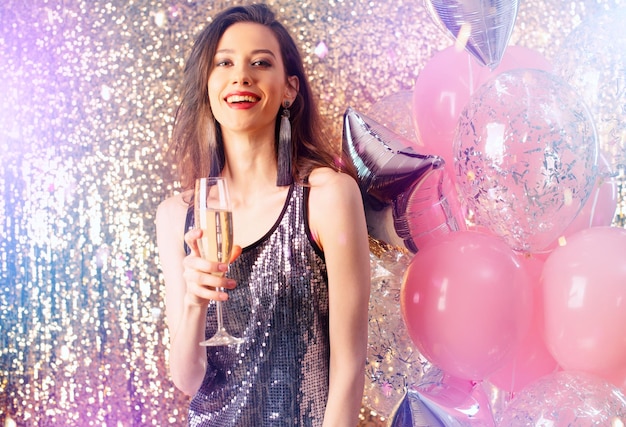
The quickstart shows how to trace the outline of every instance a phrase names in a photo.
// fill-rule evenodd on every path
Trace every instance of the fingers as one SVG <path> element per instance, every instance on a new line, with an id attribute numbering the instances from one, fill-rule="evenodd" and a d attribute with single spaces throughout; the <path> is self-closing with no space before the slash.
<path id="1" fill-rule="evenodd" d="M 228 268 L 228 264 L 209 261 L 197 256 L 189 255 L 183 261 L 184 270 L 183 275 L 186 281 L 196 283 L 204 286 L 217 287 L 223 287 L 229 289 L 235 288 L 235 281 L 224 276 L 224 274 Z"/>
<path id="2" fill-rule="evenodd" d="M 186 235 L 184 237 L 185 242 L 191 250 L 191 254 L 199 257 L 200 253 L 198 244 L 198 240 L 202 237 L 202 229 L 193 229 L 184 234 Z"/>
<path id="3" fill-rule="evenodd" d="M 211 300 L 217 300 L 224 301 L 228 299 L 227 293 L 218 290 L 218 288 L 233 289 L 236 285 L 236 281 L 224 275 L 228 268 L 228 264 L 208 261 L 192 253 L 183 259 L 183 265 L 184 269 L 183 276 L 187 285 L 187 291 L 188 297 L 192 299 L 194 303 L 199 305 L 206 304 Z"/>
<path id="4" fill-rule="evenodd" d="M 183 260 L 183 265 L 184 269 L 183 276 L 187 284 L 187 295 L 197 304 L 205 304 L 212 300 L 226 301 L 229 295 L 225 292 L 219 290 L 217 288 L 232 289 L 236 286 L 236 282 L 224 276 L 228 268 L 228 264 L 209 261 L 202 258 L 200 254 L 198 241 L 202 236 L 202 230 L 198 229 L 192 229 L 185 234 L 185 242 L 189 246 L 191 253 Z M 234 261 L 241 253 L 242 249 L 239 245 L 235 245 L 231 255 L 230 262 Z"/>
<path id="5" fill-rule="evenodd" d="M 189 283 L 188 286 L 186 297 L 188 301 L 200 306 L 207 305 L 211 301 L 228 301 L 228 295 L 226 292 L 220 291 L 216 288 L 204 286 L 199 285 L 195 283 Z"/>

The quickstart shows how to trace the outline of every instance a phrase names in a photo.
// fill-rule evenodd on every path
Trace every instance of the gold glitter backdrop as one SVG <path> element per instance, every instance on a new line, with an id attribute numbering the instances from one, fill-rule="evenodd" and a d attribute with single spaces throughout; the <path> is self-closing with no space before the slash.
<path id="1" fill-rule="evenodd" d="M 177 0 L 4 0 L 0 8 L 0 157 L 0 387 L 0 425 L 39 426 L 143 426 L 184 425 L 187 399 L 173 388 L 166 370 L 168 336 L 164 324 L 161 280 L 155 243 L 154 214 L 158 202 L 177 189 L 162 153 L 170 133 L 184 59 L 196 34 L 216 11 L 232 3 L 227 1 Z M 269 1 L 301 46 L 314 88 L 319 92 L 323 114 L 333 121 L 339 142 L 342 115 L 348 105 L 364 111 L 385 96 L 412 89 L 419 71 L 434 53 L 454 43 L 432 19 L 422 1 L 394 0 L 341 0 L 311 1 Z M 551 59 L 568 33 L 587 16 L 603 8 L 624 5 L 616 0 L 526 0 L 521 5 L 511 43 L 531 48 Z M 626 213 L 623 184 L 615 222 L 623 226 Z M 327 46 L 327 56 L 315 50 Z"/>

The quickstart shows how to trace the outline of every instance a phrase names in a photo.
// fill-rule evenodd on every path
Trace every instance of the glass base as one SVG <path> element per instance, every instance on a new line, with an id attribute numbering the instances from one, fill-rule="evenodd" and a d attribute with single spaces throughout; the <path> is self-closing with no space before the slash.
<path id="1" fill-rule="evenodd" d="M 203 341 L 198 344 L 201 346 L 222 346 L 237 345 L 245 342 L 245 339 L 232 336 L 224 329 L 221 329 L 212 337 L 210 339 Z"/>

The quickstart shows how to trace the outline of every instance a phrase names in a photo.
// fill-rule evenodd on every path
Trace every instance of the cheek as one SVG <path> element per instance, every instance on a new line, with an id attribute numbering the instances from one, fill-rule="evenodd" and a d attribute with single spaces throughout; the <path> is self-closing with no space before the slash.
<path id="1" fill-rule="evenodd" d="M 218 101 L 216 96 L 211 93 L 213 92 L 209 91 L 209 94 L 208 99 L 211 110 L 213 110 L 218 107 L 217 106 Z"/>
<path id="2" fill-rule="evenodd" d="M 218 106 L 219 98 L 219 93 L 220 95 L 219 89 L 216 85 L 216 84 L 211 82 L 211 80 L 210 79 L 207 85 L 208 94 L 208 98 L 209 104 L 212 110 Z"/>

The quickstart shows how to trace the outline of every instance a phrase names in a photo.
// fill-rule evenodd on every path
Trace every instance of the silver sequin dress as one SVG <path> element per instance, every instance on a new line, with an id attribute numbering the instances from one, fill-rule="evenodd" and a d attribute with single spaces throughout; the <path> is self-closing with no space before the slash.
<path id="1" fill-rule="evenodd" d="M 224 305 L 225 328 L 234 335 L 246 338 L 246 342 L 238 346 L 207 348 L 208 365 L 207 372 L 200 389 L 191 401 L 189 411 L 189 426 L 235 426 L 239 427 L 321 426 L 327 399 L 330 349 L 329 344 L 328 287 L 326 267 L 321 249 L 312 241 L 307 220 L 308 188 L 294 184 L 290 189 L 282 212 L 272 229 L 256 243 L 243 249 L 241 256 L 231 265 L 228 274 L 239 283 L 235 290 L 229 291 L 229 299 Z M 211 303 L 207 317 L 207 337 L 215 333 L 215 308 Z"/>

